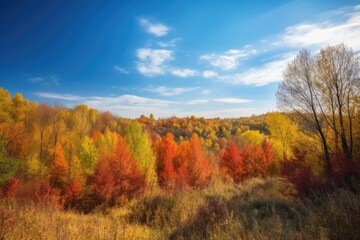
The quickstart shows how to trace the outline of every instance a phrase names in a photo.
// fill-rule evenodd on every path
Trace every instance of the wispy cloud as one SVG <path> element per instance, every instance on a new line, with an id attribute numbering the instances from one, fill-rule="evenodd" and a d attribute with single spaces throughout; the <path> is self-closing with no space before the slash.
<path id="1" fill-rule="evenodd" d="M 207 71 L 203 71 L 202 76 L 205 78 L 214 78 L 218 76 L 218 73 L 214 71 L 206 70 Z"/>
<path id="2" fill-rule="evenodd" d="M 175 69 L 171 70 L 171 73 L 176 76 L 184 78 L 191 77 L 196 75 L 197 71 L 193 69 L 189 69 L 185 68 L 186 69 Z"/>
<path id="3" fill-rule="evenodd" d="M 170 29 L 169 27 L 163 24 L 159 23 L 155 23 L 151 22 L 147 19 L 143 18 L 140 18 L 139 21 L 140 25 L 149 33 L 159 37 L 167 35 L 167 34 Z"/>
<path id="4" fill-rule="evenodd" d="M 188 101 L 188 104 L 193 105 L 204 104 L 209 103 L 209 100 L 205 99 L 196 99 Z"/>
<path id="5" fill-rule="evenodd" d="M 203 95 L 208 95 L 211 91 L 207 89 L 203 90 L 199 93 Z"/>
<path id="6" fill-rule="evenodd" d="M 33 77 L 30 77 L 26 79 L 31 83 L 35 83 L 33 84 L 40 83 L 42 85 L 55 85 L 59 86 L 60 85 L 59 80 L 60 82 L 60 78 L 57 74 L 49 76 L 41 77 L 37 76 Z"/>
<path id="7" fill-rule="evenodd" d="M 121 74 L 129 74 L 130 72 L 128 70 L 117 65 L 113 65 L 115 66 L 113 67 L 115 71 L 116 71 Z"/>
<path id="8" fill-rule="evenodd" d="M 143 89 L 149 92 L 155 93 L 159 94 L 163 96 L 171 96 L 178 95 L 193 91 L 197 90 L 199 88 L 170 88 L 162 86 L 160 86 L 156 88 L 151 88 Z"/>
<path id="9" fill-rule="evenodd" d="M 84 101 L 84 103 L 90 106 L 105 111 L 103 110 L 109 111 L 119 116 L 126 117 L 134 118 L 138 117 L 142 114 L 148 115 L 154 113 L 158 116 L 169 114 L 169 105 L 173 106 L 174 102 L 142 97 L 137 96 L 133 95 L 120 95 L 122 96 L 108 97 L 92 97 L 89 99 Z M 173 115 L 179 110 L 173 107 Z"/>
<path id="10" fill-rule="evenodd" d="M 35 83 L 42 82 L 44 79 L 40 77 L 32 77 L 28 78 L 28 81 L 32 83 Z"/>
<path id="11" fill-rule="evenodd" d="M 233 84 L 239 84 L 259 86 L 263 86 L 274 82 L 278 82 L 282 80 L 282 73 L 290 61 L 293 60 L 296 55 L 294 52 L 290 52 L 283 55 L 279 58 L 275 60 L 268 62 L 261 66 L 256 68 L 252 68 L 244 72 L 231 75 L 220 76 L 219 79 L 226 82 Z"/>
<path id="12" fill-rule="evenodd" d="M 200 60 L 208 62 L 211 66 L 219 69 L 224 71 L 229 70 L 235 69 L 238 67 L 239 63 L 239 59 L 247 57 L 256 53 L 256 50 L 244 49 L 246 50 L 243 50 L 231 49 L 221 54 L 213 53 L 209 54 L 200 56 Z"/>
<path id="13" fill-rule="evenodd" d="M 332 12 L 326 15 L 326 20 L 316 23 L 307 23 L 291 26 L 286 29 L 285 33 L 280 36 L 280 40 L 272 45 L 296 47 L 323 47 L 336 44 L 343 42 L 347 44 L 356 50 L 360 50 L 360 4 L 359 6 L 343 8 Z"/>
<path id="14" fill-rule="evenodd" d="M 84 100 L 84 98 L 75 95 L 67 94 L 62 94 L 47 92 L 36 92 L 35 95 L 39 97 L 51 99 L 63 100 L 70 101 L 75 101 Z"/>
<path id="15" fill-rule="evenodd" d="M 197 116 L 201 116 L 207 118 L 215 118 L 220 116 L 222 118 L 235 118 L 245 116 L 250 116 L 254 114 L 262 114 L 267 112 L 270 110 L 267 108 L 259 108 L 246 107 L 242 108 L 232 108 L 211 110 L 203 111 L 188 111 L 181 114 L 181 115 L 186 116 L 194 115 Z"/>
<path id="16" fill-rule="evenodd" d="M 123 105 L 128 106 L 159 106 L 163 107 L 170 106 L 168 105 L 174 102 L 156 99 L 141 97 L 134 95 L 119 95 L 121 96 L 113 97 L 90 97 L 89 99 L 85 100 L 85 104 L 86 103 L 93 106 L 97 106 L 101 108 L 105 106 L 109 106 L 115 104 Z"/>
<path id="17" fill-rule="evenodd" d="M 233 98 L 219 98 L 217 99 L 213 99 L 214 101 L 224 103 L 230 103 L 232 104 L 247 103 L 252 101 L 249 99 Z"/>
<path id="18" fill-rule="evenodd" d="M 176 47 L 176 43 L 182 39 L 180 38 L 176 38 L 172 40 L 167 42 L 159 41 L 158 44 L 160 47 L 165 48 L 172 47 Z"/>
<path id="19" fill-rule="evenodd" d="M 43 98 L 54 99 L 72 102 L 76 104 L 80 102 L 103 111 L 109 111 L 119 116 L 134 118 L 138 117 L 142 114 L 148 115 L 151 113 L 155 113 L 159 116 L 170 116 L 170 112 L 173 116 L 174 115 L 181 110 L 174 107 L 178 102 L 159 100 L 161 99 L 146 98 L 133 95 L 124 95 L 107 97 L 97 96 L 84 97 L 68 94 L 62 94 L 47 92 L 38 92 L 34 94 Z M 169 107 L 171 106 L 171 112 Z"/>
<path id="20" fill-rule="evenodd" d="M 165 73 L 165 63 L 170 60 L 173 59 L 173 52 L 170 50 L 162 49 L 140 48 L 142 49 L 138 49 L 136 54 L 139 60 L 137 64 L 137 70 L 142 74 L 148 76 L 161 75 Z"/>
<path id="21" fill-rule="evenodd" d="M 204 111 L 199 111 L 189 110 L 189 105 L 199 105 L 204 104 L 204 108 L 209 106 L 210 100 L 204 99 L 194 99 L 183 102 L 173 101 L 169 101 L 153 98 L 140 97 L 135 95 L 103 96 L 91 96 L 85 97 L 68 94 L 62 94 L 47 92 L 37 92 L 36 95 L 40 97 L 61 100 L 70 102 L 72 104 L 84 103 L 91 107 L 104 111 L 109 111 L 121 117 L 136 118 L 143 114 L 148 115 L 152 113 L 159 117 L 168 117 L 175 116 L 184 117 L 192 115 L 201 116 L 210 118 L 219 117 L 231 117 L 248 116 L 252 114 L 259 114 L 268 111 L 269 107 L 264 105 L 256 108 L 251 107 L 247 108 L 232 108 L 230 109 L 221 107 L 220 109 L 212 109 Z M 239 103 L 245 102 L 245 99 L 229 98 L 225 98 L 223 99 L 216 99 L 220 102 Z M 216 101 L 214 98 L 212 101 Z"/>

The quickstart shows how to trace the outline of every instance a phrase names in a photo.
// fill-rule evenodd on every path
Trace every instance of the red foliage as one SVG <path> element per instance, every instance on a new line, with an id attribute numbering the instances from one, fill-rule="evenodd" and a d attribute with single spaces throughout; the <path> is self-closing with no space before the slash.
<path id="1" fill-rule="evenodd" d="M 55 148 L 55 154 L 54 152 L 55 157 L 52 164 L 51 169 L 51 175 L 50 180 L 52 187 L 62 189 L 64 189 L 67 184 L 68 180 L 68 175 L 69 167 L 68 163 L 65 158 L 63 153 L 62 146 L 61 144 L 57 144 Z"/>
<path id="2" fill-rule="evenodd" d="M 1 189 L 4 197 L 9 200 L 10 199 L 14 197 L 16 192 L 20 185 L 19 180 L 18 182 L 17 178 L 13 177 L 14 178 L 9 179 L 4 187 Z"/>
<path id="3" fill-rule="evenodd" d="M 172 183 L 176 176 L 176 173 L 173 166 L 173 160 L 175 156 L 176 152 L 177 145 L 175 141 L 174 142 L 174 137 L 172 133 L 167 133 L 162 139 L 155 143 L 155 147 L 157 159 L 157 167 L 158 181 L 160 186 L 164 188 L 170 187 Z"/>
<path id="4" fill-rule="evenodd" d="M 36 203 L 48 205 L 49 204 L 58 209 L 62 209 L 64 207 L 65 199 L 62 194 L 61 190 L 57 188 L 52 188 L 48 180 L 40 182 L 36 182 L 34 183 L 33 196 Z"/>
<path id="5" fill-rule="evenodd" d="M 110 127 L 111 123 L 113 120 L 113 115 L 108 111 L 103 112 L 100 116 L 100 120 L 102 127 L 101 125 L 101 130 L 103 133 L 106 127 Z"/>
<path id="6" fill-rule="evenodd" d="M 142 192 L 145 186 L 145 178 L 141 173 L 136 161 L 132 156 L 128 147 L 124 139 L 119 136 L 116 147 L 113 154 L 101 157 L 97 164 L 94 174 L 90 180 L 93 191 L 95 195 L 100 202 L 104 202 L 110 205 L 114 205 L 116 198 L 124 195 L 129 198 L 130 198 Z"/>
<path id="7" fill-rule="evenodd" d="M 243 158 L 236 144 L 232 141 L 231 141 L 227 147 L 227 148 L 222 151 L 220 155 L 219 162 L 219 166 L 221 171 L 228 175 L 233 179 L 235 183 L 239 183 L 243 178 L 244 173 L 243 164 Z"/>
<path id="8" fill-rule="evenodd" d="M 187 175 L 187 171 L 188 161 L 186 152 L 189 148 L 189 142 L 187 141 L 183 141 L 179 146 L 177 149 L 176 154 L 173 160 L 173 166 L 176 173 L 176 185 L 177 187 L 182 189 L 187 187 L 187 181 L 186 183 Z"/>
<path id="9" fill-rule="evenodd" d="M 241 150 L 241 152 L 243 157 L 244 169 L 246 177 L 257 177 L 259 176 L 264 177 L 266 176 L 267 168 L 266 160 L 264 152 L 261 146 L 259 145 L 254 144 L 250 145 L 245 145 Z"/>
<path id="10" fill-rule="evenodd" d="M 189 186 L 194 187 L 204 187 L 208 185 L 211 179 L 212 175 L 212 169 L 206 156 L 202 149 L 202 145 L 201 141 L 196 134 L 193 134 L 189 142 L 189 148 L 187 152 L 188 163 L 187 180 Z"/>
<path id="11" fill-rule="evenodd" d="M 176 157 L 174 159 L 174 167 L 176 171 L 177 175 L 177 184 L 183 187 L 204 187 L 208 185 L 211 179 L 212 175 L 212 169 L 206 156 L 202 149 L 202 145 L 201 141 L 195 133 L 189 141 L 182 142 L 178 149 Z"/>
<path id="12" fill-rule="evenodd" d="M 50 199 L 51 187 L 49 181 L 46 181 L 42 182 L 35 182 L 34 184 L 34 188 L 33 192 L 34 198 L 36 202 L 44 202 L 49 200 Z"/>
<path id="13" fill-rule="evenodd" d="M 264 158 L 265 164 L 269 164 L 273 162 L 274 158 L 274 150 L 272 145 L 270 141 L 266 138 L 265 137 L 262 143 L 262 147 L 264 154 Z"/>
<path id="14" fill-rule="evenodd" d="M 343 153 L 339 153 L 333 155 L 330 160 L 331 160 L 332 171 L 326 173 L 326 180 L 329 186 L 330 185 L 344 185 L 351 186 L 352 184 L 352 178 L 359 178 L 360 176 L 360 163 L 359 159 L 354 158 L 350 159 L 346 157 Z"/>
<path id="15" fill-rule="evenodd" d="M 319 181 L 314 176 L 311 170 L 305 163 L 306 151 L 302 151 L 296 148 L 292 151 L 294 152 L 294 157 L 289 160 L 285 159 L 280 162 L 280 174 L 294 184 L 295 187 L 300 194 L 308 194 L 311 190 L 315 189 L 319 185 Z"/>
<path id="16" fill-rule="evenodd" d="M 96 142 L 101 136 L 101 132 L 98 130 L 94 129 L 91 131 L 91 135 L 90 135 L 92 139 Z"/>
<path id="17" fill-rule="evenodd" d="M 75 178 L 73 178 L 68 188 L 67 188 L 65 197 L 66 199 L 66 203 L 65 203 L 67 207 L 74 207 L 77 201 L 81 195 L 83 190 L 82 189 L 79 185 Z"/>

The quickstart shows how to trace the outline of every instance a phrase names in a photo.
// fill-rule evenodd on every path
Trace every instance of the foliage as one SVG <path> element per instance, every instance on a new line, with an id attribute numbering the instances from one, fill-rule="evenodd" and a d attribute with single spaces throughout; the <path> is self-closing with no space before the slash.
<path id="1" fill-rule="evenodd" d="M 224 174 L 226 174 L 232 178 L 235 183 L 239 183 L 244 177 L 244 172 L 243 157 L 240 152 L 236 144 L 232 141 L 231 141 L 226 149 L 223 150 L 220 155 L 219 164 L 220 170 L 222 170 Z"/>
<path id="2" fill-rule="evenodd" d="M 145 175 L 147 184 L 149 187 L 153 187 L 157 184 L 156 165 L 156 160 L 153 152 L 151 146 L 150 140 L 146 132 L 144 132 L 141 124 L 137 122 L 132 122 L 126 126 L 124 131 L 125 133 L 124 137 L 129 147 L 131 152 L 136 160 L 138 161 L 141 171 Z"/>
<path id="3" fill-rule="evenodd" d="M 123 195 L 130 198 L 138 194 L 144 190 L 145 184 L 145 178 L 141 173 L 137 162 L 132 156 L 128 147 L 124 139 L 119 136 L 118 138 L 116 147 L 113 153 L 107 156 L 101 156 L 96 166 L 94 174 L 90 180 L 93 191 L 96 197 L 100 203 L 104 202 L 109 205 L 114 205 L 117 198 L 121 197 Z"/>

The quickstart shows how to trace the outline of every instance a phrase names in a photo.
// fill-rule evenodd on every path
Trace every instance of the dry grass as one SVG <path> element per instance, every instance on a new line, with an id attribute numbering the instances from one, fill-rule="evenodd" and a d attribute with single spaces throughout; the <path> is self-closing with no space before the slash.
<path id="1" fill-rule="evenodd" d="M 2 203 L 0 210 L 0 238 L 9 239 L 152 239 L 360 239 L 360 230 L 358 226 L 360 219 L 360 201 L 359 188 L 352 191 L 340 189 L 318 195 L 312 199 L 302 200 L 295 197 L 294 187 L 280 179 L 260 179 L 256 178 L 247 181 L 240 185 L 215 182 L 205 190 L 193 190 L 176 194 L 172 196 L 162 193 L 129 202 L 126 206 L 112 209 L 100 208 L 94 212 L 86 215 L 68 211 L 59 211 L 49 206 L 37 206 L 31 205 L 20 207 L 13 203 Z"/>

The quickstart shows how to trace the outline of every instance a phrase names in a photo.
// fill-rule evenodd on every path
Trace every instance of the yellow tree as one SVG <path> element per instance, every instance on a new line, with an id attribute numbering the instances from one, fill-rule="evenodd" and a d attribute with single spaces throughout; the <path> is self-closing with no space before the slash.
<path id="1" fill-rule="evenodd" d="M 282 159 L 287 159 L 292 156 L 292 147 L 294 147 L 295 142 L 298 137 L 299 133 L 298 125 L 291 120 L 290 117 L 282 113 L 277 112 L 267 113 L 266 119 L 266 123 L 271 135 L 271 139 L 274 143 L 276 149 L 278 153 L 278 157 Z"/>
<path id="2" fill-rule="evenodd" d="M 240 143 L 245 144 L 252 144 L 261 145 L 265 137 L 265 135 L 261 133 L 257 130 L 249 130 L 247 131 L 246 131 L 240 135 Z"/>

